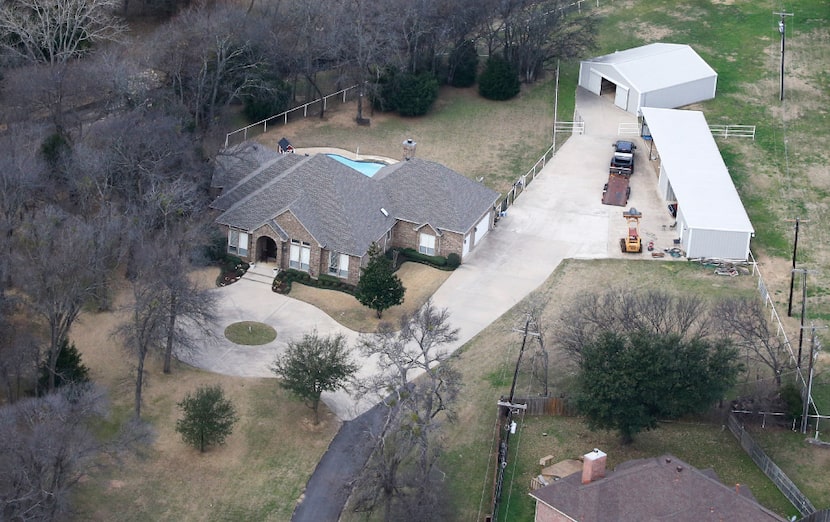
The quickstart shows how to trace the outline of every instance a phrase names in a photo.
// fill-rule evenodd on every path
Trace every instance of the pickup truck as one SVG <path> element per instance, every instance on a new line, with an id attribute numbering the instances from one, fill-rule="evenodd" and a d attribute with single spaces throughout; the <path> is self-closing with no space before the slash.
<path id="1" fill-rule="evenodd" d="M 629 176 L 633 174 L 636 145 L 629 141 L 619 140 L 612 145 L 615 150 L 610 163 L 610 174 Z"/>

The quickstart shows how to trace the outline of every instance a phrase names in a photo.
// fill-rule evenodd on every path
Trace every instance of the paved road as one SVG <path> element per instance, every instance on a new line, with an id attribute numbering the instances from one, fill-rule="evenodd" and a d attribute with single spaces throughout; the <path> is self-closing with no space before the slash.
<path id="1" fill-rule="evenodd" d="M 303 501 L 296 507 L 291 520 L 295 522 L 318 522 L 337 521 L 351 492 L 351 483 L 362 469 L 371 454 L 372 446 L 366 443 L 368 439 L 367 431 L 380 426 L 383 421 L 383 406 L 378 404 L 356 418 L 343 424 L 316 468 L 307 485 Z"/>

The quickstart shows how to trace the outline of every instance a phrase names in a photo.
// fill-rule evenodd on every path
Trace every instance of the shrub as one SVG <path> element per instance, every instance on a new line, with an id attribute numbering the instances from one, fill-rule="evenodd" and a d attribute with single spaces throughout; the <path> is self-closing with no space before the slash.
<path id="1" fill-rule="evenodd" d="M 420 73 L 418 74 L 406 74 L 399 77 L 397 92 L 397 110 L 401 116 L 409 117 L 420 116 L 426 114 L 438 96 L 439 84 L 436 78 L 430 73 Z"/>
<path id="2" fill-rule="evenodd" d="M 402 116 L 419 116 L 427 113 L 438 95 L 439 83 L 432 73 L 401 73 L 394 69 L 388 69 L 378 84 L 378 95 L 372 100 L 375 108 L 382 111 L 397 111 Z"/>
<path id="3" fill-rule="evenodd" d="M 187 394 L 178 405 L 184 412 L 184 417 L 178 420 L 176 424 L 176 431 L 181 434 L 184 441 L 188 444 L 204 452 L 207 446 L 223 444 L 226 438 L 232 433 L 233 425 L 239 420 L 232 402 L 225 398 L 224 392 L 220 385 L 202 387 L 197 389 L 195 395 Z"/>
<path id="4" fill-rule="evenodd" d="M 459 255 L 455 253 L 450 253 L 446 259 L 448 267 L 454 269 L 459 267 L 461 263 L 461 259 Z"/>
<path id="5" fill-rule="evenodd" d="M 447 266 L 447 258 L 440 256 L 432 256 L 418 252 L 417 250 L 410 248 L 406 248 L 399 251 L 409 260 L 440 268 Z"/>
<path id="6" fill-rule="evenodd" d="M 486 66 L 479 79 L 479 92 L 482 97 L 493 100 L 507 100 L 517 95 L 520 90 L 520 85 L 518 76 L 515 70 L 505 59 L 498 56 L 491 56 L 488 60 Z"/>
<path id="7" fill-rule="evenodd" d="M 250 122 L 257 122 L 283 112 L 288 109 L 289 103 L 291 99 L 291 86 L 279 78 L 267 77 L 263 77 L 257 85 L 250 87 L 242 97 L 244 105 L 243 112 Z"/>
<path id="8" fill-rule="evenodd" d="M 472 86 L 475 82 L 478 66 L 478 53 L 473 42 L 468 40 L 464 42 L 453 50 L 449 58 L 448 82 L 451 86 L 462 88 Z"/>
<path id="9" fill-rule="evenodd" d="M 63 338 L 60 343 L 60 349 L 56 363 L 55 374 L 55 387 L 57 388 L 69 385 L 75 385 L 85 383 L 89 381 L 89 368 L 82 364 L 81 355 L 74 343 L 70 343 L 67 338 Z M 50 370 L 47 362 L 40 365 L 39 385 L 39 389 L 44 390 L 48 389 Z"/>
<path id="10" fill-rule="evenodd" d="M 796 385 L 792 383 L 787 383 L 781 387 L 779 392 L 782 400 L 786 405 L 787 411 L 791 419 L 798 419 L 803 413 L 803 401 L 801 393 Z"/>

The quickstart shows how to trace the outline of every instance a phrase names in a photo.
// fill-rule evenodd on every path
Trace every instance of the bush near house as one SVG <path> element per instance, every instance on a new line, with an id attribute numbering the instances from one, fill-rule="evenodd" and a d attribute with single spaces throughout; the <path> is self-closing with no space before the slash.
<path id="1" fill-rule="evenodd" d="M 462 263 L 459 255 L 451 252 L 447 257 L 439 256 L 432 256 L 423 254 L 412 248 L 405 248 L 398 251 L 399 255 L 403 256 L 404 261 L 411 261 L 427 265 L 441 270 L 450 271 L 455 270 Z M 390 250 L 386 255 L 391 259 L 392 254 Z"/>
<path id="2" fill-rule="evenodd" d="M 321 274 L 317 279 L 313 279 L 308 273 L 293 269 L 289 269 L 280 272 L 274 279 L 271 290 L 277 293 L 286 294 L 290 293 L 292 283 L 297 282 L 312 287 L 335 290 L 353 295 L 355 291 L 355 287 L 339 278 L 325 274 Z"/>
<path id="3" fill-rule="evenodd" d="M 225 286 L 236 281 L 244 275 L 250 266 L 249 264 L 240 258 L 230 254 L 226 254 L 224 258 L 220 263 L 220 274 L 217 279 L 217 286 Z"/>

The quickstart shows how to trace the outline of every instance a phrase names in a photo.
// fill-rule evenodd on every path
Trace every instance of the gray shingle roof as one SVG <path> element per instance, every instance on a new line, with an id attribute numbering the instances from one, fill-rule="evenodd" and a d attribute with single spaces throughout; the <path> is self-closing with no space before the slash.
<path id="1" fill-rule="evenodd" d="M 500 194 L 479 183 L 475 182 L 440 164 L 418 158 L 414 158 L 381 169 L 372 179 L 381 185 L 390 198 L 392 208 L 386 208 L 399 219 L 420 224 L 428 223 L 436 228 L 465 234 L 472 228 L 485 212 L 492 208 Z"/>
<path id="2" fill-rule="evenodd" d="M 276 224 L 275 219 L 285 211 L 291 212 L 323 247 L 342 253 L 363 256 L 370 244 L 392 227 L 397 219 L 459 233 L 467 233 L 494 204 L 500 194 L 439 164 L 417 158 L 385 167 L 371 178 L 324 155 L 309 156 L 269 154 L 259 145 L 246 148 L 243 144 L 234 152 L 217 159 L 218 170 L 226 171 L 214 174 L 214 186 L 223 187 L 223 193 L 210 206 L 223 211 L 215 222 L 251 232 L 268 222 L 283 238 L 285 234 Z M 380 212 L 382 207 L 388 212 L 388 216 Z"/>
<path id="3" fill-rule="evenodd" d="M 292 212 L 319 244 L 329 249 L 352 255 L 363 255 L 370 244 L 384 234 L 394 223 L 394 218 L 385 216 L 380 212 L 380 208 L 386 205 L 386 195 L 370 178 L 324 155 L 309 156 L 295 156 L 299 161 L 276 177 L 258 176 L 254 178 L 268 181 L 257 190 L 246 189 L 248 195 L 237 200 L 217 218 L 216 222 L 245 230 L 253 230 L 271 221 L 285 211 Z"/>
<path id="4" fill-rule="evenodd" d="M 675 522 L 695 522 L 707 520 L 728 520 L 732 522 L 783 521 L 781 517 L 762 507 L 747 492 L 726 486 L 712 476 L 714 472 L 702 472 L 671 455 L 630 461 L 620 465 L 604 477 L 585 485 L 581 484 L 581 471 L 530 493 L 533 497 L 581 522 L 613 522 L 625 520 L 639 520 Z"/>
<path id="5" fill-rule="evenodd" d="M 235 146 L 225 149 L 218 154 L 215 160 L 216 166 L 214 170 L 211 186 L 215 188 L 223 188 L 227 189 L 234 186 L 253 171 L 268 162 L 281 156 L 279 153 L 258 143 L 247 141 Z"/>

